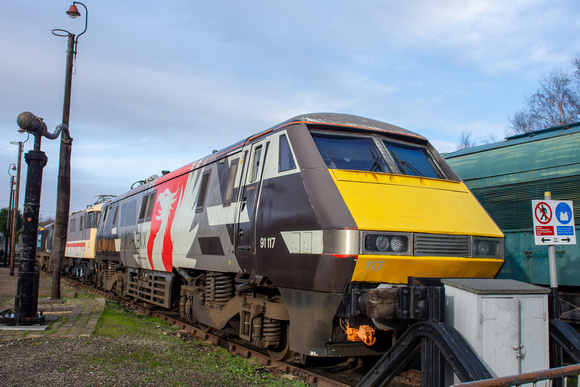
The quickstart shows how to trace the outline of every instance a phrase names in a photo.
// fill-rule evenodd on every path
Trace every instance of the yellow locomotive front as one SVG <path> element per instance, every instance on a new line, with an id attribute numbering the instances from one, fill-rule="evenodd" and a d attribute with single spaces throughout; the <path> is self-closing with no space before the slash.
<path id="1" fill-rule="evenodd" d="M 360 230 L 360 249 L 352 281 L 405 284 L 408 277 L 494 277 L 503 263 L 503 237 L 502 233 L 462 182 L 458 181 L 421 177 L 383 174 L 354 171 L 332 170 L 331 173 Z"/>
<path id="2" fill-rule="evenodd" d="M 426 319 L 436 310 L 443 310 L 429 304 L 437 301 L 428 299 L 433 292 L 426 287 L 432 286 L 441 288 L 440 278 L 493 278 L 503 265 L 504 245 L 502 232 L 461 180 L 425 138 L 401 128 L 386 124 L 358 126 L 343 125 L 339 127 L 310 126 L 310 133 L 331 178 L 332 184 L 339 193 L 355 226 L 344 230 L 327 231 L 323 251 L 332 250 L 346 257 L 353 257 L 355 262 L 350 283 L 337 314 L 348 341 L 361 341 L 370 346 L 374 345 L 379 330 L 402 330 L 414 321 Z M 341 235 L 333 239 L 332 234 Z"/>
<path id="3" fill-rule="evenodd" d="M 416 135 L 373 132 L 364 133 L 312 131 L 312 136 L 337 188 L 357 225 L 358 237 L 357 261 L 352 278 L 352 282 L 406 284 L 408 277 L 494 277 L 503 263 L 503 234 L 464 184 L 426 140 Z"/>

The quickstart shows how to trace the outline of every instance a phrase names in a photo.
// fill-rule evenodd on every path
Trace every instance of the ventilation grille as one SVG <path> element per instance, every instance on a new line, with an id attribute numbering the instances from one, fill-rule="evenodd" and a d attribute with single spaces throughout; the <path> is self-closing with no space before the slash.
<path id="1" fill-rule="evenodd" d="M 414 255 L 419 256 L 457 256 L 468 257 L 471 255 L 470 242 L 470 236 L 454 235 L 420 234 L 415 234 L 414 239 Z"/>

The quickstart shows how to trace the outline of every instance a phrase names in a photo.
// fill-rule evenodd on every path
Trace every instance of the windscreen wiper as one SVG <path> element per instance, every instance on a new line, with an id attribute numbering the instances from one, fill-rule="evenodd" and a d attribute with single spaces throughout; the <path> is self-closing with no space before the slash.
<path id="1" fill-rule="evenodd" d="M 407 167 L 408 168 L 412 171 L 414 172 L 419 176 L 425 177 L 426 176 L 422 173 L 410 163 L 407 161 L 403 160 L 401 163 L 402 165 Z"/>
<path id="2" fill-rule="evenodd" d="M 381 164 L 382 160 L 380 156 L 375 153 L 375 151 L 372 146 L 368 148 L 370 149 L 374 161 L 370 168 L 370 171 L 375 171 L 380 170 L 380 172 L 384 172 L 384 169 L 382 165 Z"/>

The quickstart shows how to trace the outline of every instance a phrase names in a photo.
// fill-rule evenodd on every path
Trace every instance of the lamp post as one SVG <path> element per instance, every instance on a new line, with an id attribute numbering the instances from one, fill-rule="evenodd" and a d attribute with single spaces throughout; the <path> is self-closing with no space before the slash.
<path id="1" fill-rule="evenodd" d="M 72 143 L 72 139 L 68 132 L 66 136 L 64 132 L 61 138 L 60 151 L 59 168 L 57 188 L 57 200 L 55 220 L 55 227 L 53 237 L 53 243 L 51 253 L 52 284 L 51 299 L 60 299 L 60 274 L 66 246 L 68 218 L 70 203 L 70 162 Z M 68 127 L 69 123 L 72 81 L 74 58 L 76 57 L 78 40 L 87 30 L 88 20 L 88 10 L 84 4 L 74 1 L 67 13 L 71 18 L 75 18 L 81 15 L 76 5 L 81 5 L 85 10 L 85 26 L 83 31 L 77 36 L 68 31 L 60 29 L 51 30 L 53 34 L 60 37 L 68 37 L 68 42 L 65 81 L 62 123 Z"/>
<path id="2" fill-rule="evenodd" d="M 11 222 L 12 216 L 12 212 L 14 192 L 14 180 L 15 176 L 10 173 L 11 170 L 14 171 L 16 170 L 16 166 L 14 163 L 10 163 L 8 170 L 8 174 L 10 177 L 10 194 L 9 207 L 7 215 L 7 221 L 5 231 L 5 243 L 4 266 L 6 267 L 8 262 L 9 252 L 9 246 L 12 247 L 9 244 L 10 238 L 9 240 L 12 221 Z"/>
<path id="3" fill-rule="evenodd" d="M 12 217 L 11 238 L 10 261 L 10 270 L 9 275 L 14 276 L 15 251 L 16 241 L 17 222 L 18 218 L 19 196 L 21 167 L 21 161 L 23 149 L 23 142 L 19 141 L 20 142 L 11 142 L 11 144 L 19 146 L 17 166 L 17 177 L 12 209 Z"/>

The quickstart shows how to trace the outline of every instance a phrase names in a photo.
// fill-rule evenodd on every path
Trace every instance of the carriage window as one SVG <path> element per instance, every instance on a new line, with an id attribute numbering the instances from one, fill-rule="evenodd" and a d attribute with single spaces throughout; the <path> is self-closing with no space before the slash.
<path id="1" fill-rule="evenodd" d="M 116 205 L 115 210 L 113 218 L 112 223 L 111 222 L 112 227 L 116 227 L 117 218 L 118 212 L 119 207 L 117 206 Z"/>
<path id="2" fill-rule="evenodd" d="M 290 170 L 296 168 L 296 166 L 286 135 L 280 136 L 279 151 L 279 172 Z"/>
<path id="3" fill-rule="evenodd" d="M 76 231 L 76 218 L 74 218 L 70 220 L 69 223 L 68 231 L 71 232 L 71 233 Z"/>
<path id="4" fill-rule="evenodd" d="M 154 204 L 155 204 L 155 200 L 156 192 L 153 192 L 143 197 L 140 211 L 139 220 L 140 223 L 150 221 L 152 216 Z"/>
<path id="5" fill-rule="evenodd" d="M 81 216 L 80 218 L 79 227 L 79 231 L 82 231 L 84 228 L 84 216 Z"/>
<path id="6" fill-rule="evenodd" d="M 380 172 L 389 172 L 389 169 L 380 152 L 372 138 L 367 137 L 342 136 L 311 133 L 314 141 L 326 165 L 330 169 L 341 169 Z"/>
<path id="7" fill-rule="evenodd" d="M 238 164 L 239 159 L 237 159 L 232 161 L 232 163 L 230 167 L 228 179 L 226 186 L 226 188 L 224 200 L 224 205 L 230 205 L 233 200 L 234 194 L 234 185 L 236 174 L 237 174 Z"/>
<path id="8" fill-rule="evenodd" d="M 254 156 L 252 161 L 251 170 L 251 176 L 250 183 L 252 183 L 256 181 L 258 177 L 260 167 L 262 148 L 260 144 L 254 151 Z"/>
<path id="9" fill-rule="evenodd" d="M 149 195 L 149 199 L 148 204 L 147 211 L 145 219 L 149 221 L 152 217 L 155 204 L 156 200 L 156 191 Z"/>
<path id="10" fill-rule="evenodd" d="M 148 197 L 149 196 L 145 195 L 142 200 L 139 218 L 139 222 L 143 222 L 145 218 L 145 216 L 147 209 Z"/>
<path id="11" fill-rule="evenodd" d="M 100 211 L 95 211 L 87 213 L 87 223 L 86 228 L 97 228 L 98 221 L 101 213 Z"/>
<path id="12" fill-rule="evenodd" d="M 105 207 L 104 209 L 103 222 L 104 223 L 106 222 L 108 213 L 109 207 Z"/>
<path id="13" fill-rule="evenodd" d="M 443 178 L 443 176 L 428 153 L 425 148 L 407 144 L 395 143 L 382 140 L 391 155 L 399 170 L 403 173 L 408 175 L 421 176 L 435 178 Z"/>
<path id="14" fill-rule="evenodd" d="M 137 220 L 137 201 L 133 200 L 129 202 L 122 205 L 121 212 L 120 227 L 135 225 Z"/>
<path id="15" fill-rule="evenodd" d="M 196 212 L 202 212 L 204 208 L 205 200 L 207 192 L 209 176 L 210 176 L 210 172 L 208 171 L 203 175 L 202 180 L 200 186 L 199 194 L 196 207 Z"/>

